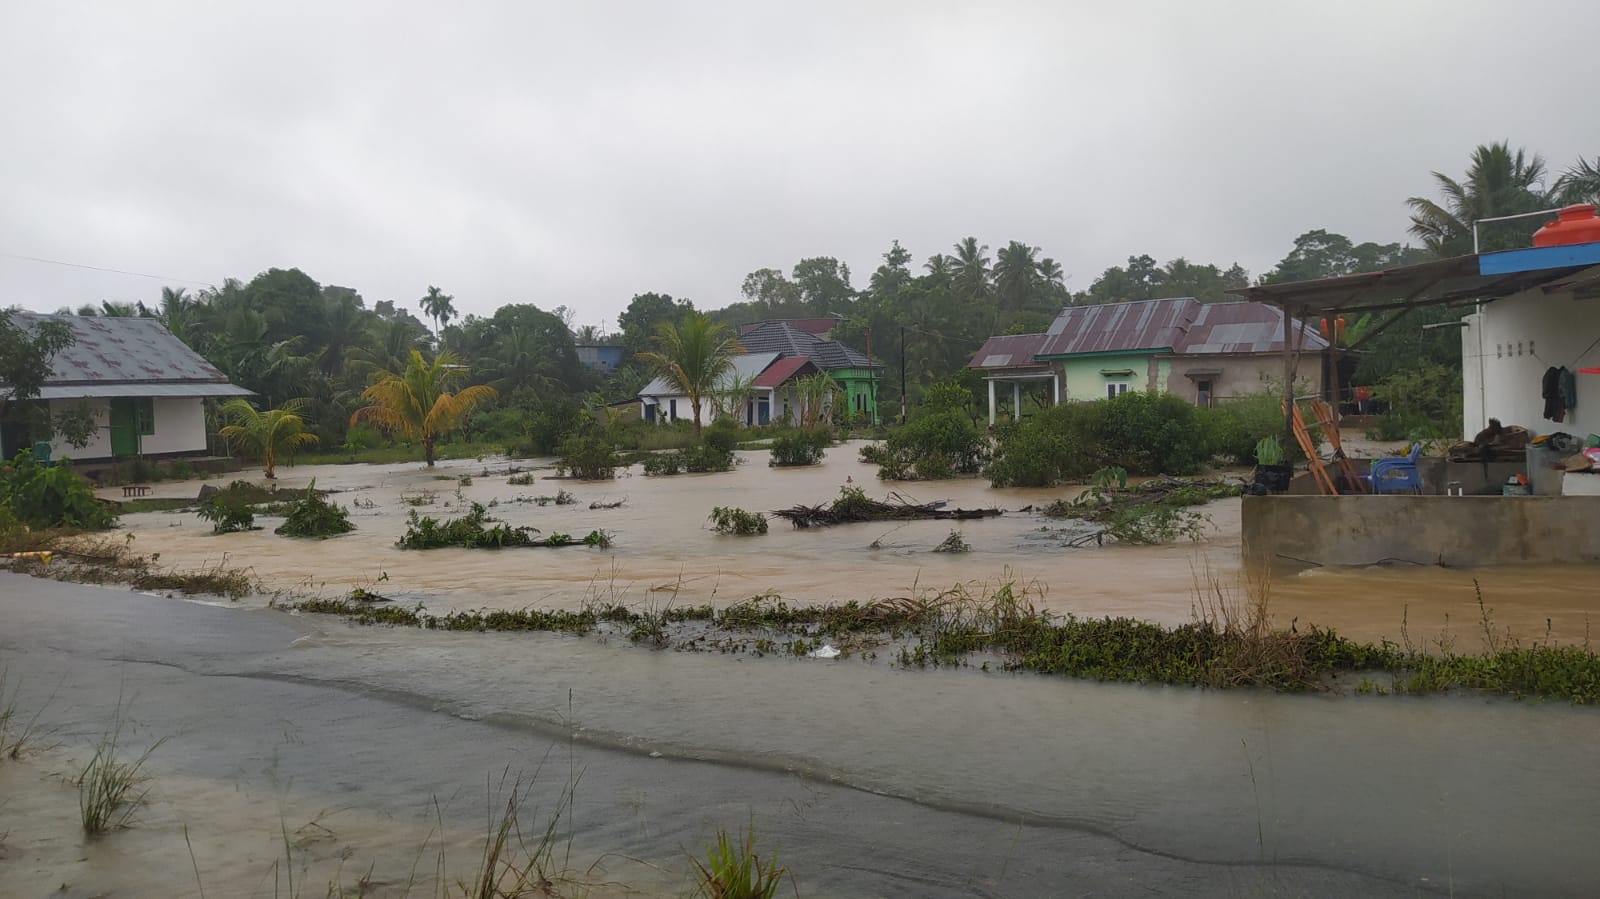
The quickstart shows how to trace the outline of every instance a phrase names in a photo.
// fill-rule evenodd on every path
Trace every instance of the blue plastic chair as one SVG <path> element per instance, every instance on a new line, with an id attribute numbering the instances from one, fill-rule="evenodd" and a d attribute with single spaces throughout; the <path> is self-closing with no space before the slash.
<path id="1" fill-rule="evenodd" d="M 52 447 L 51 443 L 43 441 L 39 441 L 32 446 L 34 460 L 40 464 L 51 464 Z"/>
<path id="2" fill-rule="evenodd" d="M 1408 492 L 1422 494 L 1423 487 L 1418 468 L 1418 462 L 1422 449 L 1422 443 L 1414 443 L 1406 456 L 1380 459 L 1372 463 L 1368 475 L 1375 494 Z"/>

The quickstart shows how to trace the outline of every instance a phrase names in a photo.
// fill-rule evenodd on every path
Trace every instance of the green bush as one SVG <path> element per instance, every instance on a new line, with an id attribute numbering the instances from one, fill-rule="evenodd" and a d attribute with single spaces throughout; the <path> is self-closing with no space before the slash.
<path id="1" fill-rule="evenodd" d="M 1255 449 L 1262 438 L 1271 437 L 1282 439 L 1285 433 L 1281 397 L 1264 392 L 1221 402 L 1210 409 L 1196 409 L 1200 436 L 1210 456 L 1218 457 L 1236 465 L 1250 465 L 1255 463 Z M 1284 447 L 1286 455 L 1292 459 L 1297 446 Z"/>
<path id="2" fill-rule="evenodd" d="M 771 457 L 770 465 L 780 467 L 808 466 L 818 464 L 823 460 L 826 448 L 830 445 L 831 439 L 828 430 L 820 429 L 793 432 L 774 439 L 770 447 Z"/>
<path id="3" fill-rule="evenodd" d="M 878 478 L 889 480 L 940 479 L 978 472 L 988 454 L 988 439 L 963 412 L 951 408 L 920 415 L 907 424 L 892 431 L 881 445 L 869 445 L 861 450 L 861 460 L 879 466 Z"/>
<path id="4" fill-rule="evenodd" d="M 350 532 L 355 526 L 349 522 L 348 511 L 328 501 L 315 491 L 314 479 L 301 496 L 291 502 L 285 522 L 275 530 L 276 534 L 283 536 L 313 538 L 325 538 Z"/>
<path id="5" fill-rule="evenodd" d="M 715 507 L 708 519 L 716 532 L 723 534 L 738 535 L 765 535 L 768 531 L 768 522 L 765 516 L 759 512 L 753 513 L 739 508 Z"/>
<path id="6" fill-rule="evenodd" d="M 998 431 L 995 454 L 985 473 L 996 487 L 1042 487 L 1065 481 L 1081 479 L 1102 468 L 1119 467 L 1137 475 L 1192 475 L 1212 454 L 1212 446 L 1195 407 L 1177 396 L 1131 392 L 1107 400 L 1057 406 Z"/>
<path id="7" fill-rule="evenodd" d="M 1461 432 L 1463 395 L 1461 369 L 1438 365 L 1393 373 L 1374 386 L 1373 397 L 1387 406 L 1387 411 L 1378 418 L 1373 429 L 1374 437 L 1385 440 L 1421 440 L 1455 436 Z"/>
<path id="8" fill-rule="evenodd" d="M 709 445 L 656 453 L 647 456 L 640 462 L 644 474 L 654 476 L 669 476 L 685 472 L 696 473 L 729 471 L 735 466 L 736 458 L 731 451 L 723 451 Z"/>
<path id="9" fill-rule="evenodd" d="M 571 436 L 560 446 L 560 468 L 583 480 L 606 480 L 615 478 L 615 469 L 622 465 L 614 446 L 602 436 L 592 434 Z"/>
<path id="10" fill-rule="evenodd" d="M 737 424 L 728 419 L 718 419 L 713 426 L 704 430 L 703 435 L 703 446 L 717 453 L 725 455 L 731 455 L 739 442 L 739 436 L 737 430 Z"/>
<path id="11" fill-rule="evenodd" d="M 74 471 L 69 461 L 61 460 L 52 465 L 38 463 L 30 450 L 21 450 L 12 461 L 0 464 L 0 505 L 8 509 L 15 520 L 33 529 L 60 527 L 88 529 L 104 529 L 114 525 L 117 515 L 115 507 L 98 499 L 88 481 Z"/>
<path id="12" fill-rule="evenodd" d="M 454 546 L 468 548 L 496 548 L 526 546 L 536 543 L 539 532 L 536 528 L 511 526 L 490 517 L 482 504 L 472 503 L 468 512 L 462 517 L 441 522 L 430 516 L 419 516 L 415 509 L 408 513 L 407 528 L 396 544 L 403 549 L 430 549 Z"/>

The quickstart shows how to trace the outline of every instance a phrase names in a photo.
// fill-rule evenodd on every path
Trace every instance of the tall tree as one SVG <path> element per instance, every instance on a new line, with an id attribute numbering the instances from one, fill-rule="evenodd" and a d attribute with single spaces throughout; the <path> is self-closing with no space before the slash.
<path id="1" fill-rule="evenodd" d="M 850 283 L 850 271 L 848 266 L 832 257 L 815 257 L 800 260 L 792 270 L 793 285 L 800 298 L 800 302 L 806 314 L 814 316 L 824 316 L 834 312 L 843 312 L 849 309 L 856 296 L 856 292 Z"/>
<path id="2" fill-rule="evenodd" d="M 618 323 L 622 333 L 622 343 L 628 356 L 632 357 L 649 349 L 651 339 L 660 324 L 679 320 L 686 313 L 694 310 L 693 303 L 686 299 L 675 299 L 669 294 L 649 292 L 635 295 L 624 312 L 619 316 Z"/>
<path id="3" fill-rule="evenodd" d="M 1490 218 L 1534 212 L 1552 206 L 1556 198 L 1544 186 L 1545 164 L 1543 159 L 1502 142 L 1478 146 L 1472 153 L 1466 176 L 1459 181 L 1439 172 L 1432 173 L 1441 201 L 1415 196 L 1406 201 L 1412 211 L 1410 231 L 1438 258 L 1465 255 L 1473 251 L 1473 223 Z M 1542 224 L 1535 218 L 1479 227 L 1480 250 L 1489 251 L 1528 246 L 1530 234 Z"/>
<path id="4" fill-rule="evenodd" d="M 695 435 L 699 438 L 702 428 L 701 400 L 718 390 L 719 381 L 733 366 L 733 359 L 741 350 L 736 340 L 724 325 L 715 322 L 705 314 L 690 312 L 677 323 L 664 323 L 658 326 L 654 340 L 655 350 L 638 355 L 654 372 L 688 397 L 691 405 Z"/>
<path id="5" fill-rule="evenodd" d="M 453 305 L 453 297 L 442 292 L 438 287 L 429 285 L 426 295 L 419 301 L 420 307 L 424 313 L 435 322 L 435 334 L 442 332 L 443 327 L 456 316 L 456 311 Z"/>
<path id="6" fill-rule="evenodd" d="M 264 477 L 275 480 L 275 464 L 279 454 L 292 455 L 295 449 L 317 443 L 319 438 L 306 430 L 299 413 L 303 403 L 298 400 L 292 400 L 275 409 L 259 411 L 243 399 L 233 399 L 224 404 L 220 411 L 222 419 L 228 423 L 218 433 L 235 446 L 258 457 L 264 465 Z"/>
<path id="7" fill-rule="evenodd" d="M 764 309 L 764 317 L 792 316 L 801 313 L 802 296 L 800 288 L 777 269 L 761 268 L 748 274 L 743 281 L 741 291 L 747 302 L 758 305 Z"/>
<path id="8" fill-rule="evenodd" d="M 951 274 L 955 288 L 969 301 L 980 301 L 988 298 L 990 291 L 990 280 L 991 271 L 987 245 L 980 245 L 974 237 L 968 236 L 954 245 L 955 252 L 951 260 Z"/>
<path id="9" fill-rule="evenodd" d="M 1040 281 L 1037 255 L 1040 249 L 1012 240 L 997 253 L 993 271 L 995 294 L 1001 309 L 1005 311 L 1017 311 L 1032 305 L 1039 291 Z"/>
<path id="10" fill-rule="evenodd" d="M 436 440 L 458 429 L 469 412 L 477 406 L 495 398 L 497 392 L 485 385 L 458 387 L 466 381 L 469 372 L 452 353 L 442 352 L 429 363 L 418 350 L 412 350 L 404 372 L 386 372 L 360 395 L 371 404 L 357 409 L 350 419 L 351 427 L 363 419 L 423 444 L 426 466 L 434 467 Z"/>

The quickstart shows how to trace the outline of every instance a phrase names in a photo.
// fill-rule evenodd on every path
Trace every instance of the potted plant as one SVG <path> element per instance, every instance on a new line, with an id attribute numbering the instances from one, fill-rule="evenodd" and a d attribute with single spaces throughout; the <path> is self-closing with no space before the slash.
<path id="1" fill-rule="evenodd" d="M 1267 492 L 1280 493 L 1287 491 L 1293 475 L 1293 466 L 1285 463 L 1281 441 L 1275 435 L 1263 438 L 1257 442 L 1255 451 L 1256 465 L 1254 476 L 1254 485 L 1261 489 L 1251 492 L 1263 493 Z"/>

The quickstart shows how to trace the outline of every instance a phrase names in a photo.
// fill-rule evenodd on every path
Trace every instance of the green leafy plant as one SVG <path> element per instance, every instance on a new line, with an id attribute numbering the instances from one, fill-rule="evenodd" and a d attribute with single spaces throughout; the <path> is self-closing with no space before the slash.
<path id="1" fill-rule="evenodd" d="M 791 467 L 815 465 L 823 461 L 826 448 L 831 444 L 831 435 L 823 429 L 797 431 L 782 435 L 772 441 L 770 450 L 771 460 L 769 464 L 775 467 Z"/>
<path id="2" fill-rule="evenodd" d="M 62 527 L 86 529 L 102 529 L 111 527 L 118 516 L 115 507 L 98 499 L 88 481 L 77 474 L 67 460 L 47 465 L 38 463 L 30 450 L 21 450 L 10 462 L 0 462 L 0 505 L 7 508 L 16 521 L 33 529 Z"/>
<path id="3" fill-rule="evenodd" d="M 291 502 L 285 522 L 275 530 L 276 535 L 309 538 L 325 538 L 351 532 L 355 526 L 350 523 L 348 511 L 328 501 L 316 492 L 314 478 L 301 496 Z"/>
<path id="4" fill-rule="evenodd" d="M 944 410 L 918 416 L 906 425 L 890 432 L 884 443 L 863 447 L 860 453 L 861 460 L 879 466 L 878 478 L 888 480 L 945 479 L 958 475 L 976 473 L 988 456 L 989 448 L 986 437 L 963 412 L 955 410 Z"/>
<path id="5" fill-rule="evenodd" d="M 615 478 L 615 470 L 622 465 L 615 448 L 610 441 L 597 434 L 571 436 L 560 447 L 560 467 L 574 477 L 584 480 L 608 480 Z"/>
<path id="6" fill-rule="evenodd" d="M 203 504 L 195 512 L 200 518 L 212 522 L 213 533 L 222 534 L 255 530 L 255 511 L 254 507 L 242 501 L 235 495 L 219 493 Z"/>
<path id="7" fill-rule="evenodd" d="M 768 521 L 763 514 L 749 512 L 743 509 L 727 507 L 715 507 L 708 519 L 717 533 L 733 535 L 762 535 L 768 533 Z"/>
<path id="8" fill-rule="evenodd" d="M 1254 454 L 1257 464 L 1261 466 L 1276 466 L 1282 464 L 1283 454 L 1281 440 L 1276 437 L 1263 437 L 1257 442 Z"/>
<path id="9" fill-rule="evenodd" d="M 775 852 L 764 862 L 755 851 L 755 839 L 753 830 L 747 830 L 735 843 L 725 830 L 719 830 L 715 842 L 708 847 L 705 860 L 694 859 L 700 883 L 701 894 L 709 899 L 773 899 L 782 880 L 788 870 L 778 865 Z"/>

